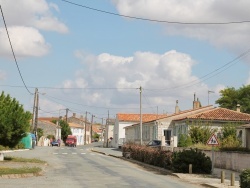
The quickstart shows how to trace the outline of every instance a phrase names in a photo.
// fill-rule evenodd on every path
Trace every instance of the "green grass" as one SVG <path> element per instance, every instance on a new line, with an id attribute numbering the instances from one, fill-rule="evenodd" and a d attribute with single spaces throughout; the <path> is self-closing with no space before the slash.
<path id="1" fill-rule="evenodd" d="M 38 163 L 46 163 L 46 162 L 39 159 L 34 158 L 30 159 L 17 157 L 6 157 L 5 155 L 4 160 L 4 161 L 19 162 L 23 162 Z"/>
<path id="2" fill-rule="evenodd" d="M 42 169 L 38 167 L 30 167 L 32 168 L 27 167 L 15 168 L 10 168 L 0 167 L 0 177 L 1 175 L 16 174 L 23 174 L 30 173 L 39 174 L 37 173 L 41 172 Z"/>

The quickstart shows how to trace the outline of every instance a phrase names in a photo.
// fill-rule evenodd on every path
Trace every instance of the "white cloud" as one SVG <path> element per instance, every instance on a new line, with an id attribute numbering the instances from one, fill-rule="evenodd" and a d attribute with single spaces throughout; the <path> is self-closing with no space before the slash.
<path id="1" fill-rule="evenodd" d="M 0 80 L 5 80 L 6 78 L 6 73 L 2 70 L 0 70 Z"/>
<path id="2" fill-rule="evenodd" d="M 66 25 L 59 20 L 53 14 L 53 10 L 59 11 L 58 7 L 52 3 L 49 4 L 44 0 L 35 1 L 31 0 L 17 0 L 19 1 L 11 0 L 6 1 L 4 0 L 0 0 L 0 3 L 2 8 L 6 23 L 10 36 L 11 41 L 13 45 L 14 51 L 16 55 L 25 56 L 42 56 L 47 54 L 49 50 L 49 44 L 45 40 L 43 36 L 39 30 L 52 31 L 62 33 L 67 33 L 68 29 Z M 1 41 L 0 48 L 0 54 L 4 56 L 9 56 L 10 52 L 9 42 L 6 33 L 4 25 L 1 21 L 0 23 L 0 37 Z"/>
<path id="3" fill-rule="evenodd" d="M 171 0 L 166 1 L 158 0 L 136 0 L 138 1 L 130 0 L 113 0 L 114 3 L 120 14 L 151 19 L 184 22 L 224 22 L 241 21 L 249 19 L 249 13 L 250 1 L 246 0 L 237 1 L 229 0 L 212 1 L 212 0 L 195 1 L 191 0 L 179 0 L 181 1 Z M 250 31 L 250 26 L 248 23 L 227 25 L 187 25 L 169 24 L 163 23 L 167 34 L 172 35 L 180 35 L 200 40 L 204 40 L 209 42 L 215 46 L 228 49 L 238 54 L 248 48 L 247 44 L 244 42 L 250 40 L 249 29 Z"/>
<path id="4" fill-rule="evenodd" d="M 75 79 L 63 81 L 63 87 L 67 88 L 72 87 L 80 87 L 85 89 L 75 91 L 69 90 L 70 96 L 76 99 L 79 98 L 79 101 L 84 101 L 81 103 L 96 106 L 104 106 L 108 108 L 110 106 L 134 106 L 138 104 L 139 96 L 139 92 L 138 88 L 142 85 L 144 96 L 146 97 L 149 104 L 154 106 L 161 105 L 171 105 L 178 99 L 192 100 L 194 90 L 197 94 L 207 92 L 207 86 L 201 83 L 198 86 L 194 85 L 190 87 L 182 87 L 198 78 L 192 74 L 192 67 L 196 64 L 189 55 L 175 51 L 170 51 L 163 54 L 159 54 L 148 52 L 136 52 L 133 56 L 129 57 L 116 56 L 111 54 L 104 53 L 96 56 L 92 54 L 88 54 L 84 52 L 77 51 L 75 54 L 81 61 L 83 68 L 75 73 Z M 179 86 L 182 86 L 180 89 L 173 89 Z M 91 58 L 91 62 L 85 60 Z M 191 100 L 189 104 L 193 104 Z M 104 88 L 109 88 L 111 89 L 102 89 Z M 112 88 L 119 88 L 118 90 Z"/>
<path id="5" fill-rule="evenodd" d="M 66 33 L 68 32 L 68 28 L 54 16 L 53 15 L 51 9 L 58 11 L 58 7 L 54 4 L 49 4 L 44 0 L 35 1 L 31 0 L 19 0 L 17 1 L 13 0 L 3 1 L 5 0 L 0 0 L 5 18 L 8 25 L 9 26 L 19 26 L 21 25 L 27 27 L 36 27 L 37 29 L 41 29 L 49 31 L 56 31 L 62 33 Z"/>
<path id="6" fill-rule="evenodd" d="M 20 27 L 9 27 L 8 30 L 11 41 L 15 54 L 15 55 L 20 56 L 41 56 L 47 54 L 49 50 L 49 46 L 45 41 L 43 37 L 39 32 L 39 31 L 33 28 L 28 27 L 24 27 L 18 26 Z M 0 42 L 1 40 L 0 47 L 0 54 L 3 55 L 8 56 L 12 56 L 11 48 L 10 45 L 6 32 L 4 28 L 0 28 Z"/>

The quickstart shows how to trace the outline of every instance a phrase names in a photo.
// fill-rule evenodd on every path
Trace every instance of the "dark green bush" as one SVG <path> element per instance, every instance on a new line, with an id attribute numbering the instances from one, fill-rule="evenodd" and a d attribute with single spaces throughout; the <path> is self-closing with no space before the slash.
<path id="1" fill-rule="evenodd" d="M 240 175 L 240 187 L 243 188 L 250 188 L 250 169 L 246 169 L 242 171 Z"/>
<path id="2" fill-rule="evenodd" d="M 168 151 L 165 151 L 158 148 L 153 148 L 139 145 L 133 144 L 127 144 L 122 147 L 123 154 L 126 152 L 130 152 L 130 157 L 135 160 L 146 163 L 152 165 L 161 167 L 169 169 L 171 169 L 172 152 Z"/>
<path id="3" fill-rule="evenodd" d="M 192 172 L 195 173 L 205 174 L 209 174 L 211 173 L 212 165 L 211 159 L 203 153 L 197 149 L 191 149 L 189 150 L 184 150 L 180 152 L 174 152 L 172 160 L 172 170 L 175 172 L 184 173 L 188 173 L 189 171 L 189 164 L 192 164 Z"/>

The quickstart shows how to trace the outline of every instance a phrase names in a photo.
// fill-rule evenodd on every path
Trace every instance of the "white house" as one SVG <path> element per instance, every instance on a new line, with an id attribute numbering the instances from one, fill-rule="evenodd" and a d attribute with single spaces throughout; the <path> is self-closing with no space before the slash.
<path id="1" fill-rule="evenodd" d="M 111 147 L 117 148 L 122 146 L 125 141 L 125 130 L 124 128 L 140 122 L 140 114 L 126 114 L 120 113 L 116 115 L 115 123 L 113 133 L 113 138 L 111 142 Z M 168 116 L 165 114 L 160 114 L 162 115 L 156 114 L 142 114 L 142 122 L 150 121 L 153 120 L 165 117 Z"/>
<path id="2" fill-rule="evenodd" d="M 77 145 L 84 145 L 84 126 L 74 123 L 68 123 L 71 130 L 72 134 L 73 135 L 77 137 Z"/>

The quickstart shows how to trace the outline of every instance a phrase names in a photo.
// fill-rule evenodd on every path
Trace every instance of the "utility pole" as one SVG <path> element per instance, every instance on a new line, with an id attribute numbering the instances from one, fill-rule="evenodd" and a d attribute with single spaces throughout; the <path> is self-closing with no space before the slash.
<path id="1" fill-rule="evenodd" d="M 140 143 L 142 146 L 142 109 L 141 98 L 142 92 L 142 88 L 141 85 L 139 89 L 140 91 Z"/>
<path id="2" fill-rule="evenodd" d="M 66 109 L 66 122 L 68 122 L 68 113 L 69 109 L 67 107 Z"/>
<path id="3" fill-rule="evenodd" d="M 36 138 L 36 146 L 38 143 L 38 136 L 37 132 L 38 116 L 38 109 L 39 99 L 38 90 L 36 87 L 35 91 L 33 111 L 32 126 L 32 128 Z"/>
<path id="4" fill-rule="evenodd" d="M 88 112 L 86 110 L 85 119 L 85 126 L 84 130 L 85 128 L 84 132 L 85 130 L 84 137 L 84 145 L 86 145 L 86 135 L 87 121 L 87 114 Z"/>
<path id="5" fill-rule="evenodd" d="M 92 113 L 91 124 L 90 135 L 91 141 L 92 143 L 92 135 L 93 129 L 92 131 L 93 121 L 94 115 Z"/>
<path id="6" fill-rule="evenodd" d="M 37 96 L 38 90 L 36 87 L 34 97 L 33 111 L 32 126 L 32 130 L 35 131 L 35 124 L 36 112 L 37 100 Z"/>

